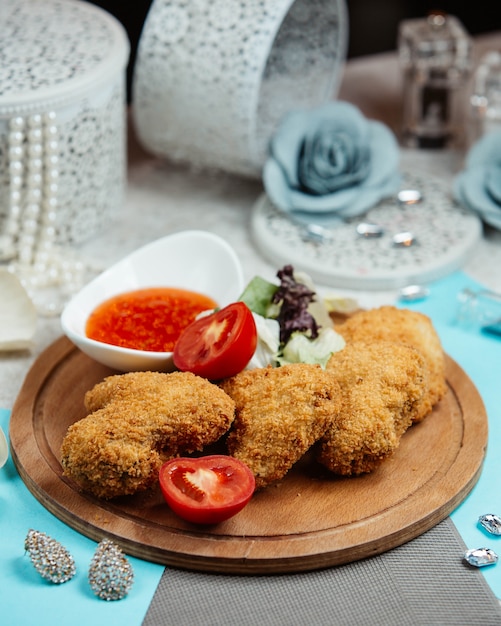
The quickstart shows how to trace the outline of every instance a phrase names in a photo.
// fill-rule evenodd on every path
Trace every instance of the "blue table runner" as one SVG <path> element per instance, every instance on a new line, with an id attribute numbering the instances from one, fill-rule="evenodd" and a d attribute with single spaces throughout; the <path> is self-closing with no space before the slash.
<path id="1" fill-rule="evenodd" d="M 105 603 L 93 594 L 87 582 L 87 570 L 97 544 L 66 525 L 45 509 L 28 490 L 19 476 L 11 458 L 0 471 L 0 522 L 2 583 L 0 587 L 0 610 L 2 624 L 19 626 L 35 624 L 39 626 L 62 624 L 101 626 L 114 621 L 123 625 L 137 625 L 141 624 L 151 604 L 164 570 L 163 566 L 130 557 L 135 573 L 135 583 L 129 595 L 123 601 Z M 462 273 L 458 272 L 431 285 L 431 294 L 426 300 L 406 306 L 423 312 L 431 317 L 440 336 L 445 350 L 466 372 L 479 390 L 485 404 L 489 421 L 489 447 L 480 479 L 468 497 L 450 516 L 467 547 L 489 546 L 501 554 L 501 538 L 488 535 L 477 523 L 479 515 L 486 513 L 501 513 L 501 492 L 499 485 L 501 472 L 501 339 L 482 335 L 477 331 L 461 327 L 455 320 L 458 292 L 465 287 L 476 289 L 479 285 Z M 39 577 L 23 549 L 24 539 L 29 528 L 40 530 L 58 540 L 70 550 L 76 561 L 77 573 L 74 579 L 60 586 L 50 584 Z M 481 570 L 496 597 L 501 598 L 501 563 Z M 0 424 L 7 435 L 10 410 L 0 409 Z M 458 567 L 465 567 L 458 556 Z M 190 572 L 180 575 L 190 577 Z M 192 577 L 204 576 L 194 573 Z"/>

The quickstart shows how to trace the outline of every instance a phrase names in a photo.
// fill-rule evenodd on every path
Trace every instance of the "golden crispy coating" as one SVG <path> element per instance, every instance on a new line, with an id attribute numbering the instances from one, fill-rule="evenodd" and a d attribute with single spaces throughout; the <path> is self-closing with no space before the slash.
<path id="1" fill-rule="evenodd" d="M 82 489 L 102 498 L 108 498 L 131 494 L 149 487 L 157 480 L 158 471 L 165 460 L 181 454 L 192 452 L 218 440 L 229 428 L 235 416 L 235 403 L 218 386 L 190 373 L 133 372 L 108 377 L 85 395 L 85 406 L 91 414 L 69 427 L 61 448 L 61 461 L 65 474 L 79 484 Z"/>
<path id="2" fill-rule="evenodd" d="M 234 399 L 236 406 L 236 417 L 227 442 L 229 453 L 247 464 L 255 476 L 258 489 L 284 477 L 289 470 L 324 433 L 331 421 L 336 418 L 340 405 L 340 389 L 333 377 L 316 365 L 294 364 L 275 368 L 268 368 L 245 371 L 221 383 L 222 388 Z"/>
<path id="3" fill-rule="evenodd" d="M 445 359 L 441 343 L 430 319 L 422 313 L 405 309 L 401 309 L 391 306 L 383 306 L 378 308 L 357 312 L 344 323 L 336 327 L 336 331 L 344 337 L 347 342 L 358 341 L 364 341 L 368 342 L 380 340 L 399 342 L 414 347 L 424 356 L 428 372 L 429 387 L 414 418 L 415 423 L 422 420 L 432 409 L 435 404 L 443 397 L 446 391 L 445 368 Z"/>
<path id="4" fill-rule="evenodd" d="M 332 472 L 343 475 L 354 475 L 371 472 L 398 447 L 402 435 L 411 426 L 418 407 L 427 391 L 427 373 L 423 356 L 414 348 L 398 343 L 375 341 L 370 343 L 352 342 L 331 357 L 326 369 L 340 385 L 343 403 L 339 416 L 331 425 L 321 440 L 317 459 Z"/>

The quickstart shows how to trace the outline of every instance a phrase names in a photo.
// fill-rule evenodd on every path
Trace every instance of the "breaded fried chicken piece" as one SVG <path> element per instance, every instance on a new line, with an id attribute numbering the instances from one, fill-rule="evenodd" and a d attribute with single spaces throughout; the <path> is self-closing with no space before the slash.
<path id="1" fill-rule="evenodd" d="M 357 312 L 341 325 L 336 326 L 336 331 L 343 336 L 346 342 L 359 341 L 364 341 L 368 342 L 380 340 L 399 342 L 414 347 L 424 356 L 428 370 L 429 388 L 423 399 L 414 419 L 415 423 L 422 420 L 432 409 L 435 404 L 443 397 L 446 391 L 445 366 L 445 359 L 440 339 L 429 317 L 419 312 L 406 309 L 399 309 L 393 306 L 383 306 L 378 308 Z"/>
<path id="2" fill-rule="evenodd" d="M 275 368 L 270 367 L 245 371 L 221 383 L 222 388 L 234 399 L 236 406 L 236 417 L 227 441 L 229 453 L 247 464 L 254 474 L 257 488 L 262 488 L 284 477 L 289 470 L 324 433 L 332 420 L 336 418 L 340 407 L 340 389 L 333 377 L 316 365 L 302 364 L 293 364 Z"/>
<path id="3" fill-rule="evenodd" d="M 235 416 L 235 404 L 223 390 L 206 380 L 187 372 L 162 373 L 158 372 L 135 372 L 107 377 L 86 394 L 85 405 L 91 414 L 69 427 L 61 448 L 61 461 L 65 474 L 79 484 L 82 489 L 103 499 L 130 494 L 146 489 L 156 482 L 161 465 L 169 458 L 198 450 L 218 440 L 229 428 Z"/>
<path id="4" fill-rule="evenodd" d="M 379 341 L 371 343 L 355 342 L 347 344 L 343 350 L 333 354 L 326 369 L 340 385 L 342 397 L 342 406 L 339 416 L 331 425 L 321 440 L 317 457 L 320 462 L 334 473 L 342 475 L 355 475 L 371 472 L 396 450 L 402 436 L 411 425 L 428 386 L 425 361 L 422 355 L 412 347 L 397 343 Z"/>

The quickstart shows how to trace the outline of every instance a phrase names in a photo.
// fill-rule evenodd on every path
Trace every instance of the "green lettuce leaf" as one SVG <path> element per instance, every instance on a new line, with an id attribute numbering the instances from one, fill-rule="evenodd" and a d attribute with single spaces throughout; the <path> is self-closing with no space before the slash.
<path id="1" fill-rule="evenodd" d="M 293 363 L 302 363 L 319 364 L 324 370 L 332 354 L 344 348 L 345 344 L 345 339 L 332 328 L 324 328 L 319 331 L 319 335 L 315 340 L 308 337 L 303 333 L 295 332 L 284 348 L 278 360 L 281 365 Z"/>
<path id="2" fill-rule="evenodd" d="M 244 302 L 248 306 L 250 310 L 264 317 L 271 317 L 275 318 L 278 312 L 276 305 L 272 305 L 272 300 L 275 293 L 278 289 L 278 286 L 270 282 L 259 276 L 255 276 L 248 284 L 240 297 L 240 301 Z"/>

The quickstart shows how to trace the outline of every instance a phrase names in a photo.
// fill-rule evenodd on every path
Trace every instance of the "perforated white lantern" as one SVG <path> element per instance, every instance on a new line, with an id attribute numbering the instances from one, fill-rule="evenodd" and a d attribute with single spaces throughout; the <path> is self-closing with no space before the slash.
<path id="1" fill-rule="evenodd" d="M 256 0 L 224 2 L 215 0 L 153 0 L 139 43 L 133 83 L 133 111 L 138 137 L 147 149 L 158 155 L 200 166 L 214 167 L 253 177 L 259 176 L 266 156 L 269 139 L 284 114 L 292 108 L 304 108 L 317 105 L 335 94 L 347 47 L 347 13 L 344 0 Z"/>
<path id="2" fill-rule="evenodd" d="M 125 118 L 126 113 L 125 70 L 129 55 L 129 43 L 124 29 L 116 19 L 98 7 L 79 0 L 0 0 L 0 259 L 18 254 L 22 263 L 31 264 L 35 248 L 41 249 L 55 239 L 58 243 L 79 242 L 89 238 L 105 225 L 121 203 L 124 190 L 126 165 Z"/>

